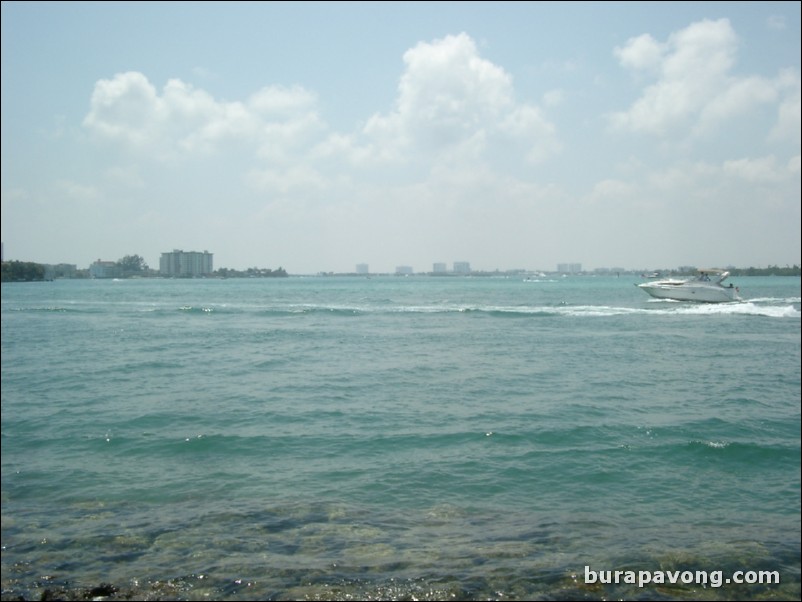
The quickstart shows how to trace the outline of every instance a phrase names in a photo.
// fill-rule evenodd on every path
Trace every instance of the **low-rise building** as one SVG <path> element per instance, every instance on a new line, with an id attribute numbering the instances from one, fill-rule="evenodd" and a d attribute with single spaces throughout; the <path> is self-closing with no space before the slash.
<path id="1" fill-rule="evenodd" d="M 90 265 L 89 271 L 91 278 L 119 278 L 121 275 L 121 269 L 117 262 L 113 261 L 104 261 L 99 259 Z"/>

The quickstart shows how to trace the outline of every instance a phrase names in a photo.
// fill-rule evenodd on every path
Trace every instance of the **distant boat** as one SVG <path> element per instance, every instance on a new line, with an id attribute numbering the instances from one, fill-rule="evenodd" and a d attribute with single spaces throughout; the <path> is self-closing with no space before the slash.
<path id="1" fill-rule="evenodd" d="M 717 269 L 700 269 L 695 277 L 686 279 L 670 279 L 656 280 L 636 285 L 654 298 L 711 303 L 741 301 L 738 288 L 731 284 L 724 286 L 723 282 L 729 275 L 728 271 Z"/>
<path id="2" fill-rule="evenodd" d="M 532 274 L 528 276 L 523 279 L 524 282 L 541 282 L 541 279 L 548 276 L 543 272 L 538 272 Z"/>

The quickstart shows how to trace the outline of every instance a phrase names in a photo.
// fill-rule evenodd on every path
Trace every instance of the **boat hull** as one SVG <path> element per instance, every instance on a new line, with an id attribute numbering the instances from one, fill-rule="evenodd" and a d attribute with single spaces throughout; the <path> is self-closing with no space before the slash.
<path id="1" fill-rule="evenodd" d="M 715 285 L 707 286 L 692 286 L 673 284 L 645 283 L 637 286 L 654 298 L 709 303 L 719 303 L 732 302 L 741 300 L 735 287 L 727 287 Z"/>

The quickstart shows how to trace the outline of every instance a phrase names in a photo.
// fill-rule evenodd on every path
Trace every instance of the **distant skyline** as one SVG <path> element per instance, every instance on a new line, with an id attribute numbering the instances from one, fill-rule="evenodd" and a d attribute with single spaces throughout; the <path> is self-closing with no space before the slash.
<path id="1" fill-rule="evenodd" d="M 759 267 L 801 264 L 800 2 L 2 2 L 2 117 L 1 226 L 4 259 L 87 266 L 137 253 L 155 268 L 162 253 L 178 249 L 213 252 L 215 268 L 282 267 L 290 273 L 351 272 L 364 263 L 375 273 L 391 273 L 400 265 L 425 273 L 436 263 L 470 262 L 472 270 L 553 270 L 560 263 L 581 263 L 584 270 L 673 268 L 682 265 Z"/>

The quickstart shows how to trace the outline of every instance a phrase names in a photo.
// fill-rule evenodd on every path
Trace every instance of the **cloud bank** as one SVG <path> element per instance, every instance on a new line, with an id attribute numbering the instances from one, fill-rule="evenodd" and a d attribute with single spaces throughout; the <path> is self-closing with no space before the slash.
<path id="1" fill-rule="evenodd" d="M 416 264 L 423 272 L 436 260 L 483 258 L 485 266 L 520 267 L 521 258 L 531 257 L 535 267 L 547 267 L 555 261 L 594 261 L 570 256 L 572 245 L 612 249 L 606 260 L 625 263 L 635 249 L 652 245 L 656 235 L 623 230 L 621 215 L 654 229 L 670 224 L 683 225 L 696 217 L 710 218 L 733 204 L 747 217 L 767 209 L 754 201 L 757 194 L 769 194 L 775 223 L 799 217 L 799 207 L 788 200 L 799 188 L 800 75 L 790 68 L 765 76 L 738 72 L 738 37 L 727 19 L 697 21 L 659 41 L 646 32 L 613 49 L 610 58 L 634 78 L 630 105 L 605 116 L 611 134 L 595 133 L 586 144 L 610 162 L 606 175 L 590 181 L 560 125 L 566 90 L 543 92 L 544 106 L 517 97 L 513 75 L 482 56 L 475 42 L 466 32 L 420 43 L 405 51 L 394 104 L 370 115 L 353 131 L 335 131 L 323 117 L 316 92 L 297 85 L 266 85 L 242 100 L 223 100 L 176 78 L 159 89 L 140 72 L 124 72 L 96 82 L 83 126 L 96 143 L 129 161 L 113 167 L 126 174 L 134 168 L 136 188 L 153 188 L 148 164 L 209 166 L 213 160 L 239 204 L 227 211 L 197 197 L 205 212 L 221 215 L 201 228 L 211 234 L 213 221 L 220 229 L 219 239 L 256 239 L 268 227 L 271 241 L 251 244 L 274 256 L 282 248 L 292 248 L 303 272 L 329 256 L 340 270 L 378 256 L 388 271 L 395 264 Z M 651 141 L 705 141 L 757 113 L 768 115 L 755 154 L 712 159 L 681 153 L 652 162 L 644 151 L 634 163 L 631 155 Z M 147 223 L 174 223 L 177 218 L 166 209 L 151 207 Z M 722 239 L 720 248 L 737 263 L 738 245 Z M 555 179 L 550 173 L 575 171 L 575 181 Z M 303 224 L 314 235 L 300 240 L 296 230 Z M 670 233 L 660 233 L 658 243 L 672 245 Z M 629 136 L 630 149 L 618 148 L 622 135 Z M 231 252 L 232 261 L 249 246 Z M 609 242 L 625 237 L 629 245 Z"/>

